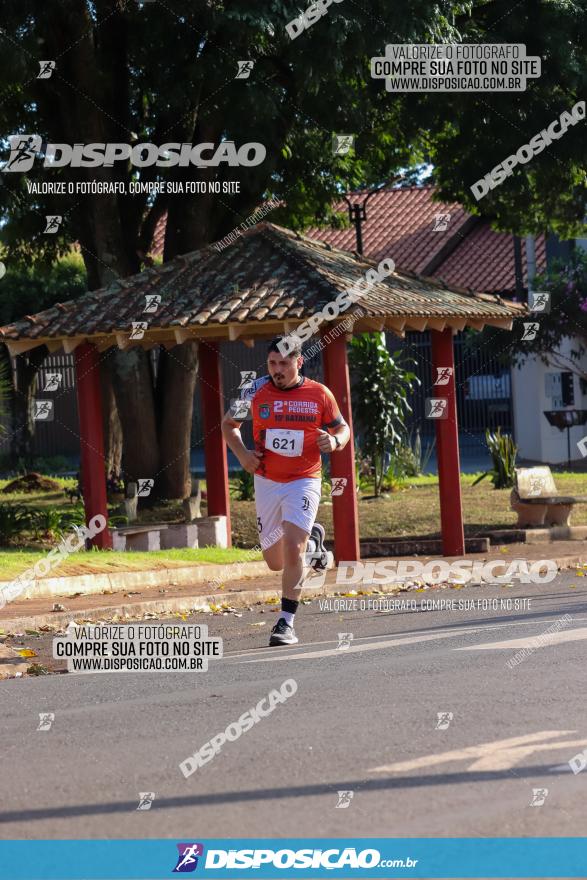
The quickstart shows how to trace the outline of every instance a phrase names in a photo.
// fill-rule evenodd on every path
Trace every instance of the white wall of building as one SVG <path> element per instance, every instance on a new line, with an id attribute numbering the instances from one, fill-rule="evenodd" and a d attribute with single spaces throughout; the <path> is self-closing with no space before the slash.
<path id="1" fill-rule="evenodd" d="M 512 367 L 512 398 L 515 438 L 519 449 L 517 458 L 549 464 L 563 464 L 567 462 L 567 429 L 561 431 L 550 424 L 544 414 L 544 410 L 587 409 L 587 395 L 581 393 L 581 385 L 578 375 L 573 375 L 574 406 L 563 407 L 558 391 L 556 374 L 560 374 L 564 367 L 559 365 L 546 365 L 538 358 L 532 357 L 525 360 L 521 368 Z M 587 424 L 570 428 L 571 452 L 571 461 L 585 461 L 576 443 L 587 436 Z M 560 353 L 569 358 L 571 349 L 577 348 L 577 343 L 568 338 L 561 344 Z M 587 355 L 580 366 L 587 372 Z"/>

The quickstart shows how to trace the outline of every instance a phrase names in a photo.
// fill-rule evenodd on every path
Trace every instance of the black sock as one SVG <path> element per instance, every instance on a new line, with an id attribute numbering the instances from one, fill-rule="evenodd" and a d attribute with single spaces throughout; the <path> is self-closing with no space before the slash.
<path id="1" fill-rule="evenodd" d="M 280 617 L 284 618 L 289 626 L 293 626 L 295 614 L 299 605 L 298 601 L 286 598 L 282 598 L 281 605 L 281 609 L 282 613 Z"/>

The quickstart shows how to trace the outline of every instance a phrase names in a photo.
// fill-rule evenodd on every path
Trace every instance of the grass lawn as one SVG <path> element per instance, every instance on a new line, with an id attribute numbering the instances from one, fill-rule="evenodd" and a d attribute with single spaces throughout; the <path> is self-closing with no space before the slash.
<path id="1" fill-rule="evenodd" d="M 78 552 L 54 568 L 47 577 L 71 576 L 98 573 L 110 573 L 121 571 L 157 570 L 207 564 L 223 564 L 255 561 L 263 559 L 259 550 L 254 552 L 241 548 L 221 548 L 209 547 L 196 550 L 188 548 L 148 552 L 103 552 L 95 551 L 86 553 Z M 22 573 L 37 561 L 46 557 L 46 552 L 33 549 L 5 549 L 0 551 L 0 580 L 7 581 Z"/>
<path id="2" fill-rule="evenodd" d="M 387 537 L 438 536 L 440 528 L 440 512 L 437 476 L 428 475 L 422 477 L 410 478 L 406 486 L 394 492 L 386 493 L 378 499 L 361 496 L 358 503 L 361 538 Z M 466 536 L 473 536 L 490 528 L 512 528 L 518 519 L 509 504 L 510 489 L 495 490 L 488 477 L 476 486 L 472 485 L 478 475 L 461 475 L 462 498 Z M 256 522 L 253 502 L 232 501 L 232 520 L 233 542 L 250 546 L 257 541 Z M 555 473 L 554 478 L 560 493 L 567 495 L 587 495 L 587 473 Z M 318 519 L 325 527 L 327 538 L 333 539 L 332 503 L 324 499 L 319 508 Z M 572 519 L 573 525 L 587 524 L 587 504 L 576 506 Z"/>
<path id="3" fill-rule="evenodd" d="M 121 570 L 144 570 L 195 564 L 223 563 L 261 560 L 260 552 L 250 550 L 259 544 L 254 501 L 241 501 L 231 498 L 232 532 L 234 547 L 230 549 L 206 548 L 199 550 L 180 549 L 146 553 L 94 552 L 77 554 L 54 570 L 55 574 L 70 575 Z M 439 536 L 440 518 L 437 476 L 431 475 L 409 479 L 405 486 L 376 499 L 365 493 L 358 497 L 361 538 L 428 536 Z M 472 485 L 477 475 L 461 476 L 462 495 L 466 535 L 473 536 L 492 528 L 507 528 L 515 525 L 516 516 L 509 508 L 510 489 L 495 490 L 488 478 L 476 486 Z M 0 580 L 9 580 L 29 567 L 57 543 L 56 538 L 35 542 L 31 538 L 24 547 L 0 547 Z M 72 507 L 64 493 L 50 492 L 36 494 L 0 495 L 0 503 L 10 502 L 37 508 L 49 506 L 71 511 Z M 181 506 L 178 502 L 166 502 L 140 513 L 140 522 L 183 522 Z M 559 493 L 567 495 L 587 495 L 587 473 L 554 473 Z M 332 502 L 324 495 L 317 518 L 325 527 L 327 538 L 333 539 Z M 573 514 L 573 524 L 587 524 L 587 504 L 577 506 Z M 62 486 L 72 485 L 73 480 L 58 480 Z M 1 490 L 7 481 L 0 481 Z"/>

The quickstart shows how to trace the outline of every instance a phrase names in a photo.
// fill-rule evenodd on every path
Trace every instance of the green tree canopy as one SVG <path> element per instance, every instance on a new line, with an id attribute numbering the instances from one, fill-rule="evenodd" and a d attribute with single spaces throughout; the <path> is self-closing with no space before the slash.
<path id="1" fill-rule="evenodd" d="M 330 201 L 346 189 L 380 183 L 418 162 L 432 162 L 442 195 L 488 212 L 502 228 L 530 231 L 549 227 L 567 235 L 577 230 L 586 212 L 582 122 L 492 192 L 477 206 L 468 187 L 585 94 L 586 0 L 533 0 L 462 3 L 457 0 L 410 0 L 406 3 L 331 4 L 324 16 L 292 41 L 284 26 L 304 10 L 304 0 L 174 0 L 170 3 L 139 3 L 134 0 L 62 0 L 58 3 L 4 0 L 0 62 L 0 128 L 3 134 L 35 134 L 50 143 L 178 143 L 261 142 L 267 149 L 267 160 L 254 168 L 134 168 L 120 161 L 109 168 L 45 168 L 37 161 L 28 174 L 2 174 L 0 217 L 9 263 L 52 262 L 78 241 L 91 290 L 140 270 L 158 220 L 167 212 L 164 260 L 198 248 L 227 234 L 270 195 L 284 203 L 269 219 L 299 227 L 328 216 Z M 111 372 L 123 429 L 127 464 L 137 476 L 157 475 L 165 493 L 178 498 L 189 484 L 189 439 L 197 357 L 193 344 L 187 343 L 162 356 L 155 386 L 146 351 L 110 351 L 102 357 Z M 542 57 L 543 74 L 522 93 L 391 94 L 370 73 L 370 58 L 384 54 L 386 44 L 436 41 L 525 42 L 528 54 Z M 103 181 L 239 181 L 239 194 L 82 195 L 30 193 L 28 183 Z M 355 149 L 346 156 L 334 155 L 330 142 L 334 133 L 354 133 Z M 57 234 L 43 232 L 48 213 L 64 217 Z M 38 78 L 39 62 L 53 59 L 57 65 L 49 78 Z M 248 79 L 235 78 L 241 59 L 255 62 Z"/>

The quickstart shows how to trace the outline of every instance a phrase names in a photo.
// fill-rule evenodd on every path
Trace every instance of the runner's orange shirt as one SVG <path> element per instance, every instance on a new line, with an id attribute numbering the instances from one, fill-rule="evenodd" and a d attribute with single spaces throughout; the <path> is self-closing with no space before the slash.
<path id="1" fill-rule="evenodd" d="M 321 477 L 321 454 L 317 444 L 319 427 L 324 430 L 345 423 L 332 393 L 324 384 L 302 377 L 299 385 L 289 389 L 279 389 L 269 377 L 262 377 L 266 380 L 250 398 L 255 449 L 264 456 L 256 474 L 277 482 L 287 482 L 306 477 Z"/>

